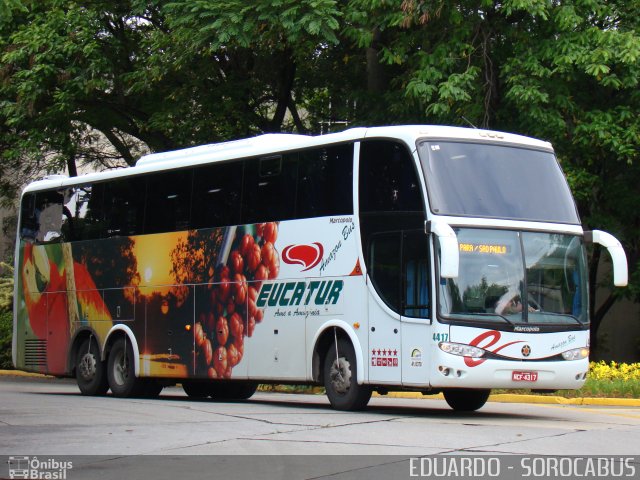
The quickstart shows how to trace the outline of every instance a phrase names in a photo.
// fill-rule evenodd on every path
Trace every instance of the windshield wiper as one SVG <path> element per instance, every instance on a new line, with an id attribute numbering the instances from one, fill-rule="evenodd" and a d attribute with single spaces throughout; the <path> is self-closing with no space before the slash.
<path id="1" fill-rule="evenodd" d="M 502 319 L 507 323 L 513 326 L 516 324 L 510 320 L 505 316 L 501 314 L 495 313 L 474 313 L 470 315 L 477 316 L 494 317 L 498 317 Z"/>
<path id="2" fill-rule="evenodd" d="M 585 324 L 576 317 L 576 316 L 569 314 L 564 314 L 552 312 L 541 311 L 537 311 L 535 312 L 529 312 L 529 314 L 534 313 L 539 313 L 543 315 L 558 316 L 556 317 L 570 318 L 572 319 L 580 325 L 584 325 Z"/>

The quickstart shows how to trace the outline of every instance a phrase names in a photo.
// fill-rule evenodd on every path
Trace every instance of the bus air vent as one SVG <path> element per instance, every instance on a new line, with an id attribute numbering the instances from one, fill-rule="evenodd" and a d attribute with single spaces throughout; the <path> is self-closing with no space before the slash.
<path id="1" fill-rule="evenodd" d="M 38 339 L 27 339 L 25 342 L 25 367 L 35 369 L 41 369 L 46 367 L 47 361 L 47 341 Z"/>

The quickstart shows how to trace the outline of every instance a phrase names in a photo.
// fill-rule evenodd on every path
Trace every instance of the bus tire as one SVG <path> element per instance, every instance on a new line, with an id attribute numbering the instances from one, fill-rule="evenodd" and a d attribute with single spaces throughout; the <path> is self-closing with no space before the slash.
<path id="1" fill-rule="evenodd" d="M 365 408 L 372 394 L 372 390 L 369 386 L 363 385 L 358 385 L 357 380 L 356 358 L 354 349 L 352 345 L 348 340 L 342 339 L 337 339 L 339 356 L 336 355 L 336 345 L 333 341 L 324 360 L 323 374 L 326 393 L 332 407 L 337 410 L 354 411 L 361 410 Z"/>
<path id="2" fill-rule="evenodd" d="M 210 396 L 215 400 L 247 400 L 257 391 L 258 384 L 254 382 L 217 382 L 210 385 L 209 392 Z"/>
<path id="3" fill-rule="evenodd" d="M 185 393 L 191 398 L 207 398 L 210 394 L 211 387 L 210 383 L 204 382 L 192 381 L 186 380 L 182 382 L 182 386 Z"/>
<path id="4" fill-rule="evenodd" d="M 98 344 L 96 339 L 89 337 L 82 342 L 77 353 L 75 366 L 76 380 L 79 388 L 82 395 L 93 396 L 106 394 L 109 388 L 105 364 L 101 359 Z"/>
<path id="5" fill-rule="evenodd" d="M 110 351 L 108 359 L 108 365 L 107 369 L 109 386 L 114 396 L 119 397 L 130 397 L 144 395 L 144 382 L 135 376 L 133 349 L 130 342 L 121 337 L 115 342 Z"/>
<path id="6" fill-rule="evenodd" d="M 466 412 L 475 411 L 481 408 L 488 400 L 491 390 L 489 389 L 452 389 L 443 391 L 446 402 L 453 410 L 457 411 Z"/>

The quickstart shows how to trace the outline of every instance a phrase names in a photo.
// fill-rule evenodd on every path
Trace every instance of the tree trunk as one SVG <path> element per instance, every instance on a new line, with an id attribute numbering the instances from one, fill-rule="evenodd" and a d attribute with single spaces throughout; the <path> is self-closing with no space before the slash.
<path id="1" fill-rule="evenodd" d="M 296 66 L 289 52 L 285 52 L 285 60 L 284 65 L 280 71 L 280 76 L 278 84 L 276 109 L 274 114 L 270 123 L 269 131 L 274 132 L 281 132 L 285 117 L 286 112 L 291 101 L 291 93 L 293 89 L 295 78 Z"/>
<path id="2" fill-rule="evenodd" d="M 377 27 L 373 33 L 373 38 L 371 44 L 366 51 L 367 75 L 367 88 L 370 93 L 381 93 L 385 91 L 387 84 L 387 79 L 385 71 L 379 57 L 380 52 L 381 32 Z"/>

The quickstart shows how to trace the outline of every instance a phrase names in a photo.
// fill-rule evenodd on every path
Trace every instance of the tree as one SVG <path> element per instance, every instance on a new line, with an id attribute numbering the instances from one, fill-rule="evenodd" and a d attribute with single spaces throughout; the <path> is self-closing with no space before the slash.
<path id="1" fill-rule="evenodd" d="M 631 287 L 623 291 L 608 287 L 608 294 L 601 300 L 596 289 L 601 253 L 598 248 L 593 249 L 590 259 L 591 274 L 592 348 L 597 349 L 597 333 L 604 317 L 617 298 L 624 296 L 640 301 L 640 222 L 638 180 L 640 176 L 640 122 L 639 118 L 640 40 L 638 29 L 640 2 L 589 0 L 554 2 L 543 0 L 469 1 L 447 2 L 443 0 L 405 0 L 400 3 L 352 1 L 362 12 L 349 11 L 353 22 L 347 31 L 363 47 L 376 45 L 379 61 L 397 71 L 389 82 L 384 107 L 401 122 L 414 120 L 423 123 L 469 124 L 520 133 L 547 139 L 553 143 L 577 200 L 583 223 L 586 227 L 607 229 L 620 238 L 628 255 L 631 273 Z M 390 94 L 395 89 L 403 95 Z"/>
<path id="2" fill-rule="evenodd" d="M 3 67 L 0 71 L 0 144 L 3 173 L 18 171 L 21 180 L 42 172 L 66 170 L 71 176 L 77 173 L 77 162 L 103 162 L 117 154 L 127 165 L 133 165 L 145 148 L 158 151 L 281 130 L 289 121 L 300 131 L 307 131 L 295 103 L 304 99 L 303 93 L 293 93 L 299 63 L 313 63 L 313 55 L 336 43 L 339 13 L 333 0 L 236 2 L 218 1 L 111 1 L 13 0 L 7 8 L 12 20 L 0 24 L 0 49 Z M 2 191 L 12 198 L 18 187 L 3 174 Z M 108 140 L 108 150 L 98 143 L 100 139 Z"/>
<path id="3" fill-rule="evenodd" d="M 0 132 L 0 149 L 3 170 L 18 172 L 17 181 L 4 181 L 3 192 L 9 195 L 20 187 L 19 182 L 38 174 L 66 170 L 72 176 L 77 174 L 77 161 L 98 156 L 99 161 L 113 156 L 113 152 L 97 150 L 98 133 L 107 138 L 113 150 L 128 164 L 134 165 L 137 143 L 130 141 L 132 137 L 157 148 L 170 148 L 173 144 L 159 132 L 146 130 L 138 119 L 146 116 L 138 98 L 128 93 L 127 77 L 140 54 L 138 44 L 146 26 L 125 22 L 129 18 L 101 8 L 108 2 L 89 2 L 87 7 L 82 2 L 14 0 L 21 8 L 14 10 L 11 23 L 0 23 L 0 47 L 3 67 L 0 71 L 0 116 L 3 126 Z"/>

